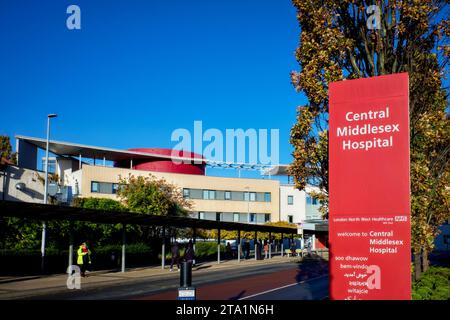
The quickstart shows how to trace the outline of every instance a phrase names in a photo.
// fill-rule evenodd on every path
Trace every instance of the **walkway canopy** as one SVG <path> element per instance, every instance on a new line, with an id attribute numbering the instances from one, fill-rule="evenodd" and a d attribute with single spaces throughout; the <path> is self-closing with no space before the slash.
<path id="1" fill-rule="evenodd" d="M 110 211 L 97 210 L 63 206 L 49 205 L 22 202 L 4 201 L 0 201 L 0 216 L 25 218 L 43 221 L 57 220 L 74 221 L 83 221 L 104 224 L 128 224 L 186 228 L 209 229 L 234 230 L 291 234 L 297 234 L 297 228 L 282 227 L 242 223 L 229 222 L 206 220 L 191 218 L 168 216 L 147 215 L 143 214 L 130 212 Z"/>
<path id="2" fill-rule="evenodd" d="M 218 229 L 218 263 L 220 263 L 220 230 L 229 230 L 238 231 L 238 239 L 240 239 L 240 231 L 251 231 L 255 232 L 255 240 L 258 232 L 279 233 L 292 235 L 297 234 L 297 228 L 282 227 L 241 223 L 217 221 L 205 220 L 181 217 L 150 215 L 130 212 L 97 210 L 72 207 L 8 201 L 0 201 L 0 217 L 13 217 L 24 218 L 43 221 L 57 220 L 62 221 L 81 221 L 98 223 L 103 224 L 122 224 L 123 241 L 122 248 L 122 272 L 125 272 L 125 258 L 126 236 L 125 225 L 131 224 L 138 225 L 144 225 L 165 227 L 186 228 L 201 229 Z M 73 248 L 73 239 L 71 239 L 69 250 L 69 266 L 72 266 Z M 163 240 L 161 259 L 162 269 L 165 269 L 165 244 Z M 44 263 L 45 249 L 42 250 L 42 268 L 44 271 Z M 240 244 L 238 247 L 238 261 L 240 261 Z M 255 245 L 255 260 L 256 258 L 256 243 Z M 43 249 L 45 242 L 43 239 Z"/>

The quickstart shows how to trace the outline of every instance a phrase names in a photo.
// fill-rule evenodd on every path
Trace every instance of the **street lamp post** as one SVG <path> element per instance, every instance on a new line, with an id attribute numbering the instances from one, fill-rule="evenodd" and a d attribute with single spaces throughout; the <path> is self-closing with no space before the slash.
<path id="1" fill-rule="evenodd" d="M 44 204 L 47 204 L 48 186 L 48 159 L 49 147 L 50 125 L 50 119 L 58 116 L 55 114 L 48 114 L 47 119 L 47 131 L 46 146 L 45 167 L 45 174 L 44 195 Z M 45 257 L 46 235 L 46 224 L 47 223 L 43 222 L 42 229 L 41 253 L 41 269 L 43 273 L 45 270 Z"/>

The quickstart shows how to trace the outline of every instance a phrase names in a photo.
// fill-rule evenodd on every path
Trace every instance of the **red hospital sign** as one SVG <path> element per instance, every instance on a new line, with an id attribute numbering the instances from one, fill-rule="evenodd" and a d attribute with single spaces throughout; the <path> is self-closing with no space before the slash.
<path id="1" fill-rule="evenodd" d="M 330 255 L 330 299 L 360 300 L 389 299 L 411 299 L 410 212 L 409 103 L 408 73 L 330 83 L 329 94 L 329 233 Z"/>

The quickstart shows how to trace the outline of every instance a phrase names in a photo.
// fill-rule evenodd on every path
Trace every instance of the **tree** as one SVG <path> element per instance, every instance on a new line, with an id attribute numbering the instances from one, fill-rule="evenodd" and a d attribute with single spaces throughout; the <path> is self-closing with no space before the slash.
<path id="1" fill-rule="evenodd" d="M 132 175 L 126 178 L 120 178 L 120 187 L 117 192 L 118 196 L 129 210 L 135 212 L 144 214 L 175 216 L 187 216 L 191 204 L 188 200 L 184 198 L 182 192 L 175 185 L 168 183 L 163 179 L 158 179 L 150 173 L 148 177 L 140 176 L 136 177 Z"/>
<path id="2" fill-rule="evenodd" d="M 324 205 L 323 209 L 327 212 L 328 178 L 328 86 L 330 82 L 404 72 L 408 72 L 410 79 L 410 115 L 411 137 L 412 246 L 415 256 L 416 278 L 420 277 L 420 272 L 428 267 L 428 252 L 433 249 L 433 240 L 437 234 L 438 228 L 450 215 L 448 182 L 449 178 L 449 118 L 445 111 L 448 105 L 447 92 L 442 83 L 447 71 L 450 50 L 448 44 L 449 29 L 448 6 L 444 0 L 374 1 L 378 9 L 367 12 L 369 3 L 361 0 L 293 0 L 301 30 L 300 45 L 296 51 L 296 57 L 301 67 L 300 71 L 291 73 L 292 84 L 297 91 L 303 91 L 310 103 L 298 108 L 297 121 L 291 130 L 291 143 L 294 147 L 292 164 L 290 170 L 298 189 L 303 189 L 310 183 L 318 186 L 322 192 L 316 195 Z M 368 27 L 368 20 L 375 23 Z M 424 258 L 420 264 L 420 253 Z"/>
<path id="3" fill-rule="evenodd" d="M 15 152 L 12 152 L 12 148 L 9 136 L 4 135 L 0 135 L 0 159 L 3 158 L 12 162 L 15 164 L 17 163 L 17 156 Z"/>
<path id="4" fill-rule="evenodd" d="M 130 211 L 141 214 L 170 216 L 187 216 L 191 207 L 191 202 L 183 197 L 181 190 L 176 186 L 167 182 L 163 179 L 158 179 L 150 173 L 148 177 L 139 176 L 137 177 L 131 175 L 125 178 L 120 178 L 120 186 L 117 193 L 122 202 Z M 143 226 L 136 226 L 142 231 L 143 239 L 160 238 L 162 234 L 162 229 L 157 227 Z M 176 229 L 171 228 L 166 231 L 166 236 L 176 236 Z"/>
<path id="5" fill-rule="evenodd" d="M 279 221 L 277 222 L 268 222 L 264 225 L 270 226 L 285 227 L 297 229 L 297 225 L 284 221 Z M 237 239 L 237 231 L 221 230 L 221 239 L 233 240 Z M 254 232 L 246 231 L 241 232 L 241 239 L 254 239 Z M 258 239 L 269 239 L 269 232 L 257 232 Z M 208 232 L 208 237 L 211 238 L 216 239 L 218 234 L 217 235 L 217 230 L 212 230 Z M 272 233 L 272 239 L 276 239 L 281 240 L 281 234 L 277 233 Z M 285 236 L 291 236 L 286 234 L 285 234 Z"/>

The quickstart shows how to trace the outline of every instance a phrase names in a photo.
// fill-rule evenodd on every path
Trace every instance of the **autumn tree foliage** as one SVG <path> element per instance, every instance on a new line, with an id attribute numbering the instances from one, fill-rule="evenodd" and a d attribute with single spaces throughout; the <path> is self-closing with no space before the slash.
<path id="1" fill-rule="evenodd" d="M 126 177 L 121 177 L 119 183 L 119 187 L 117 191 L 117 195 L 121 202 L 129 211 L 146 215 L 173 216 L 179 216 L 183 217 L 187 216 L 192 205 L 190 201 L 184 198 L 180 188 L 168 182 L 164 179 L 159 179 L 150 174 L 147 176 L 138 176 L 130 175 Z M 161 238 L 163 230 L 161 227 L 140 225 L 133 228 L 137 228 L 139 233 L 143 235 L 143 238 Z M 175 236 L 177 232 L 175 228 L 168 228 L 164 231 L 166 236 Z"/>
<path id="2" fill-rule="evenodd" d="M 450 217 L 449 198 L 449 124 L 447 90 L 444 86 L 447 73 L 450 49 L 448 45 L 450 15 L 447 0 L 386 0 L 374 1 L 348 0 L 293 0 L 300 28 L 300 44 L 295 53 L 301 69 L 291 73 L 292 83 L 296 90 L 305 94 L 309 103 L 298 108 L 297 121 L 291 129 L 291 143 L 294 147 L 293 160 L 290 170 L 298 189 L 304 189 L 307 183 L 317 185 L 323 191 L 318 195 L 324 203 L 324 212 L 327 212 L 328 178 L 328 87 L 330 82 L 404 72 L 408 72 L 410 80 L 411 201 L 412 217 L 412 245 L 415 256 L 416 278 L 428 268 L 428 254 L 433 248 L 433 241 L 441 224 Z"/>
<path id="3" fill-rule="evenodd" d="M 0 160 L 4 159 L 11 162 L 15 164 L 17 161 L 17 157 L 16 153 L 12 151 L 11 140 L 10 142 L 10 137 L 5 135 L 0 135 Z"/>

